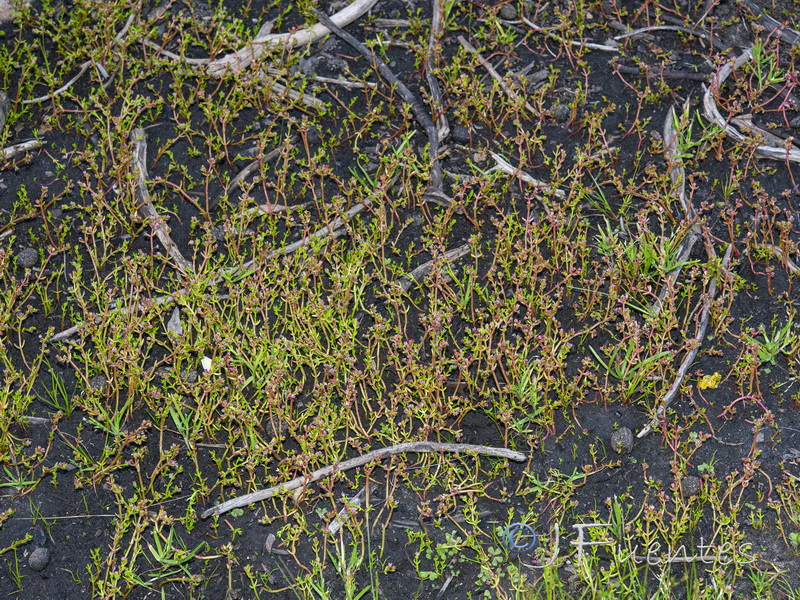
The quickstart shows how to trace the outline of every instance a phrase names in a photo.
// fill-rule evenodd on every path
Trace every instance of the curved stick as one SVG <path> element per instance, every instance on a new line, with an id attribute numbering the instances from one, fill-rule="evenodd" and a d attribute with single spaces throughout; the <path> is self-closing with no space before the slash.
<path id="1" fill-rule="evenodd" d="M 201 515 L 202 519 L 222 514 L 236 508 L 240 508 L 272 497 L 278 493 L 298 489 L 335 473 L 347 471 L 387 457 L 409 452 L 420 453 L 464 453 L 469 452 L 508 459 L 521 462 L 527 459 L 526 454 L 501 448 L 469 444 L 458 444 L 431 442 L 410 442 L 391 446 L 370 452 L 364 455 L 316 470 L 307 476 L 301 476 L 283 484 L 238 497 L 219 504 L 205 511 Z"/>

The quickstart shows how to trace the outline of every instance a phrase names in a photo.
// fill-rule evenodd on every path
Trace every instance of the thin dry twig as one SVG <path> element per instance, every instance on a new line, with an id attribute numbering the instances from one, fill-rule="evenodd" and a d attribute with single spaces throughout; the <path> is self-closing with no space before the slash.
<path id="1" fill-rule="evenodd" d="M 709 322 L 711 306 L 715 297 L 719 278 L 715 275 L 710 284 L 708 294 L 701 313 L 700 322 L 697 334 L 692 342 L 692 348 L 687 354 L 682 362 L 672 386 L 662 400 L 654 418 L 637 434 L 637 438 L 643 438 L 655 429 L 664 417 L 670 404 L 677 395 L 688 371 L 699 351 Z M 726 269 L 734 246 L 730 244 L 727 249 L 720 266 L 720 274 Z"/>
<path id="2" fill-rule="evenodd" d="M 442 175 L 442 170 L 439 160 L 439 141 L 437 129 L 431 117 L 420 102 L 404 83 L 400 81 L 387 65 L 377 56 L 372 53 L 361 43 L 334 23 L 326 14 L 317 9 L 316 13 L 321 22 L 334 34 L 346 42 L 374 65 L 381 76 L 391 87 L 395 88 L 405 102 L 410 105 L 412 112 L 420 125 L 425 129 L 429 143 L 429 153 L 431 162 L 429 187 L 422 198 L 446 206 L 451 205 L 451 199 L 443 192 Z"/>
<path id="3" fill-rule="evenodd" d="M 785 262 L 786 266 L 791 272 L 796 273 L 800 272 L 800 268 L 797 263 L 794 262 L 789 255 L 778 246 L 771 244 L 759 244 L 760 247 L 771 251 L 776 255 L 779 260 Z"/>
<path id="4" fill-rule="evenodd" d="M 213 60 L 208 58 L 200 58 L 202 59 L 194 58 L 184 57 L 167 50 L 155 42 L 141 37 L 140 41 L 145 45 L 157 51 L 161 55 L 172 60 L 177 61 L 185 62 L 185 64 L 203 66 L 209 64 Z"/>
<path id="5" fill-rule="evenodd" d="M 468 51 L 474 54 L 478 61 L 498 84 L 507 96 L 516 101 L 523 102 L 527 110 L 532 114 L 536 113 L 536 109 L 516 92 L 510 88 L 500 75 L 488 61 L 482 57 L 480 53 L 462 36 L 458 35 L 458 39 L 462 46 Z"/>
<path id="6" fill-rule="evenodd" d="M 708 78 L 707 74 L 703 73 L 669 69 L 665 69 L 652 67 L 648 69 L 625 65 L 613 65 L 613 69 L 619 73 L 631 75 L 646 75 L 653 78 L 662 77 L 666 79 L 677 79 L 699 81 L 705 82 Z"/>
<path id="7" fill-rule="evenodd" d="M 352 89 L 361 89 L 368 88 L 373 89 L 377 88 L 377 84 L 370 82 L 362 82 L 331 78 L 316 75 L 311 78 L 315 83 L 335 85 Z"/>
<path id="8" fill-rule="evenodd" d="M 282 152 L 284 148 L 275 148 L 266 154 L 253 161 L 244 167 L 230 182 L 226 188 L 224 195 L 228 196 L 237 189 L 241 188 L 243 181 L 259 168 L 263 164 L 267 164 L 276 159 Z M 209 203 L 209 208 L 213 210 L 219 203 L 221 198 L 217 198 Z M 297 136 L 292 135 L 286 142 L 286 145 L 291 145 L 297 142 Z"/>
<path id="9" fill-rule="evenodd" d="M 158 237 L 165 249 L 168 257 L 174 258 L 177 267 L 183 274 L 193 269 L 192 264 L 184 258 L 169 234 L 169 228 L 152 204 L 146 182 L 147 178 L 146 155 L 146 134 L 143 128 L 135 128 L 131 134 L 131 139 L 134 143 L 133 156 L 133 165 L 136 176 L 135 192 L 137 199 L 139 216 L 148 221 L 154 234 Z"/>
<path id="10" fill-rule="evenodd" d="M 370 205 L 372 201 L 366 200 L 347 211 L 343 217 L 337 218 L 332 224 L 322 227 L 312 234 L 284 247 L 272 251 L 266 256 L 270 258 L 281 254 L 288 255 L 311 243 L 314 239 L 336 239 L 345 235 L 347 231 L 344 225 L 347 221 Z M 222 275 L 213 281 L 218 284 L 230 279 L 246 275 L 257 266 L 258 259 L 253 259 L 238 267 L 233 267 L 225 270 Z M 76 334 L 84 327 L 86 323 L 80 323 L 53 335 L 44 341 L 51 343 L 64 340 Z M 174 300 L 187 290 L 181 289 L 172 294 L 157 297 L 152 302 L 158 306 Z M 126 310 L 137 310 L 142 307 L 133 305 Z M 96 321 L 101 318 L 97 316 Z"/>
<path id="11" fill-rule="evenodd" d="M 217 78 L 224 76 L 228 71 L 240 72 L 270 49 L 277 47 L 289 49 L 299 46 L 308 45 L 328 34 L 329 30 L 324 24 L 320 23 L 290 33 L 276 34 L 260 32 L 248 45 L 231 54 L 216 60 L 210 61 L 206 67 L 206 72 L 211 76 Z M 331 17 L 332 22 L 340 27 L 346 26 L 359 18 L 370 10 L 376 4 L 377 0 L 357 0 Z"/>
<path id="12" fill-rule="evenodd" d="M 671 106 L 665 119 L 663 133 L 664 146 L 670 167 L 668 173 L 682 207 L 687 218 L 693 218 L 693 210 L 687 201 L 685 190 L 685 170 L 683 166 L 680 150 L 678 146 L 679 137 L 679 133 L 674 126 L 674 121 L 676 117 L 674 106 Z M 684 115 L 688 108 L 688 98 L 684 105 Z"/>
<path id="13" fill-rule="evenodd" d="M 279 493 L 298 489 L 336 473 L 348 471 L 388 457 L 406 453 L 471 453 L 508 459 L 519 462 L 525 461 L 528 457 L 523 453 L 513 451 L 503 448 L 469 444 L 455 444 L 423 441 L 403 443 L 376 450 L 352 459 L 318 469 L 308 475 L 297 477 L 285 483 L 235 498 L 217 505 L 201 513 L 201 519 L 220 515 L 236 508 L 241 508 L 270 498 Z"/>
<path id="14" fill-rule="evenodd" d="M 270 83 L 272 91 L 280 95 L 285 94 L 294 101 L 300 102 L 309 107 L 319 109 L 324 108 L 325 103 L 317 98 L 308 94 L 298 92 L 282 84 L 274 81 Z M 263 78 L 267 79 L 267 77 L 262 70 L 261 74 Z"/>
<path id="15" fill-rule="evenodd" d="M 524 23 L 530 28 L 537 32 L 543 33 L 552 39 L 562 44 L 576 46 L 594 50 L 610 52 L 619 52 L 619 48 L 616 46 L 579 41 L 574 41 L 570 42 L 562 37 L 546 28 L 540 27 L 522 15 L 522 22 Z"/>
<path id="16" fill-rule="evenodd" d="M 410 274 L 399 279 L 397 283 L 402 290 L 406 292 L 410 289 L 414 282 L 418 282 L 428 274 L 436 263 L 444 260 L 451 263 L 460 258 L 470 253 L 470 244 L 468 243 L 448 251 L 439 257 L 426 262 L 412 270 Z"/>
<path id="17" fill-rule="evenodd" d="M 653 31 L 675 31 L 684 33 L 703 38 L 707 38 L 714 47 L 719 50 L 726 50 L 728 47 L 719 40 L 715 39 L 711 33 L 701 30 L 697 30 L 675 25 L 658 25 L 654 26 L 645 27 L 627 32 L 623 34 L 615 36 L 613 39 L 617 41 L 630 37 Z"/>
<path id="18" fill-rule="evenodd" d="M 53 98 L 67 91 L 73 84 L 79 80 L 94 63 L 94 59 L 89 59 L 81 64 L 79 72 L 70 80 L 60 88 L 49 94 L 35 98 L 22 101 L 22 104 L 26 105 L 44 102 Z M 131 26 L 138 12 L 138 7 L 129 16 L 123 27 L 113 40 L 114 45 L 120 43 L 127 33 Z M 96 66 L 104 73 L 106 71 L 99 65 Z"/>
<path id="19" fill-rule="evenodd" d="M 776 34 L 780 41 L 789 45 L 794 45 L 800 42 L 800 32 L 794 30 L 790 28 L 785 27 L 779 22 L 766 13 L 757 3 L 752 0 L 739 0 L 740 3 L 745 5 L 757 16 L 762 26 Z"/>
<path id="20" fill-rule="evenodd" d="M 293 253 L 315 240 L 322 239 L 335 239 L 346 234 L 345 224 L 362 211 L 373 203 L 369 200 L 365 200 L 351 208 L 341 217 L 337 218 L 332 224 L 322 227 L 312 234 L 304 237 L 296 242 L 272 251 L 267 254 L 267 259 L 279 255 L 285 255 Z M 260 259 L 253 259 L 240 266 L 224 270 L 224 275 L 216 279 L 217 284 L 229 279 L 243 276 L 256 267 Z"/>
<path id="21" fill-rule="evenodd" d="M 676 258 L 677 266 L 667 274 L 666 280 L 651 309 L 655 315 L 659 314 L 666 296 L 673 288 L 682 270 L 684 264 L 688 259 L 695 244 L 701 235 L 700 227 L 696 219 L 696 212 L 686 196 L 685 173 L 678 145 L 679 134 L 674 126 L 675 114 L 674 107 L 670 107 L 664 125 L 663 139 L 669 167 L 669 175 L 683 210 L 685 218 L 692 223 L 688 234 L 681 244 Z M 688 109 L 688 99 L 684 104 L 684 115 Z"/>

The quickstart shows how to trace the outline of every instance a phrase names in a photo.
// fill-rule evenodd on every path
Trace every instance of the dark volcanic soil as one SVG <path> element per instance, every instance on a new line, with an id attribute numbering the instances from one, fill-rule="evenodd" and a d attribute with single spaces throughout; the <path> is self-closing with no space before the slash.
<path id="1" fill-rule="evenodd" d="M 693 529 L 676 536 L 693 551 L 714 540 L 725 514 L 716 514 L 709 497 L 735 516 L 743 556 L 758 554 L 758 569 L 784 570 L 787 588 L 800 586 L 797 537 L 800 533 L 797 482 L 800 477 L 800 356 L 780 352 L 773 363 L 747 369 L 748 348 L 739 334 L 782 326 L 798 306 L 798 278 L 780 256 L 752 255 L 759 243 L 797 248 L 800 233 L 798 165 L 764 161 L 720 138 L 709 141 L 687 175 L 692 200 L 718 250 L 733 242 L 732 274 L 715 309 L 726 321 L 713 323 L 661 430 L 636 438 L 672 381 L 623 398 L 589 352 L 614 341 L 615 320 L 598 333 L 572 340 L 564 371 L 577 380 L 589 370 L 594 378 L 559 397 L 550 428 L 534 425 L 528 436 L 509 426 L 493 405 L 503 377 L 465 389 L 467 370 L 450 374 L 448 398 L 474 393 L 468 412 L 446 415 L 446 426 L 432 430 L 416 416 L 417 438 L 516 448 L 531 455 L 528 463 L 498 466 L 479 460 L 483 493 L 471 495 L 436 477 L 437 464 L 409 456 L 404 468 L 375 467 L 370 473 L 370 505 L 376 508 L 369 541 L 380 562 L 380 598 L 454 598 L 501 597 L 473 554 L 450 556 L 439 573 L 432 557 L 418 555 L 421 536 L 445 547 L 452 537 L 474 535 L 485 548 L 499 546 L 499 533 L 509 521 L 526 520 L 552 544 L 555 523 L 561 528 L 561 555 L 573 552 L 577 523 L 606 522 L 616 506 L 631 520 L 675 510 L 670 497 L 699 494 Z M 28 422 L 12 411 L 17 383 L 0 384 L 7 427 L 28 458 L 3 449 L 5 475 L 0 492 L 0 593 L 23 598 L 83 598 L 102 595 L 94 581 L 106 579 L 106 597 L 153 598 L 256 598 L 244 568 L 260 574 L 259 597 L 298 597 L 286 586 L 335 543 L 321 531 L 331 512 L 329 498 L 353 497 L 367 480 L 362 469 L 309 488 L 296 509 L 305 516 L 279 514 L 279 504 L 199 521 L 196 514 L 245 490 L 220 484 L 219 439 L 201 441 L 193 464 L 177 431 L 152 425 L 158 418 L 141 406 L 125 419 L 126 435 L 143 437 L 117 448 L 119 463 L 87 482 L 88 461 L 115 462 L 104 453 L 109 439 L 81 409 L 51 422 L 54 409 L 38 399 L 27 408 Z M 588 36 L 597 45 L 620 33 L 611 23 L 622 19 L 630 29 L 684 20 L 715 32 L 716 50 L 701 37 L 674 31 L 653 31 L 626 41 L 623 54 L 589 50 L 579 63 L 554 39 L 532 31 L 519 19 L 520 13 L 560 36 L 570 28 L 558 22 L 557 9 L 570 16 L 572 3 L 463 2 L 442 38 L 443 65 L 453 65 L 461 46 L 457 38 L 477 31 L 489 14 L 498 17 L 517 38 L 510 45 L 483 41 L 481 51 L 502 74 L 527 67 L 558 79 L 541 112 L 519 124 L 500 107 L 509 102 L 478 66 L 465 75 L 470 85 L 486 84 L 488 104 L 484 112 L 463 104 L 455 77 L 444 83 L 444 101 L 451 128 L 442 158 L 446 191 L 468 204 L 472 185 L 446 174 L 468 175 L 494 166 L 488 151 L 498 150 L 533 176 L 550 183 L 554 155 L 566 175 L 584 148 L 604 144 L 613 158 L 594 182 L 588 173 L 581 184 L 604 192 L 611 214 L 585 210 L 589 241 L 608 227 L 637 230 L 609 215 L 633 214 L 659 192 L 656 185 L 642 186 L 634 198 L 623 197 L 607 175 L 610 169 L 626 182 L 668 172 L 660 141 L 669 106 L 701 110 L 703 87 L 715 71 L 759 37 L 777 46 L 774 32 L 760 28 L 745 2 L 611 2 L 587 5 Z M 355 168 L 374 175 L 383 155 L 404 138 L 397 111 L 377 115 L 366 140 L 350 134 L 351 119 L 386 107 L 357 88 L 309 86 L 308 91 L 334 107 L 308 129 L 299 110 L 292 111 L 293 123 L 278 122 L 260 109 L 243 110 L 228 122 L 229 156 L 217 157 L 198 135 L 180 137 L 186 122 L 195 132 L 216 128 L 198 107 L 183 116 L 142 111 L 139 125 L 148 127 L 148 168 L 154 194 L 165 194 L 176 181 L 196 183 L 172 203 L 171 234 L 185 257 L 195 253 L 193 241 L 226 230 L 225 216 L 238 199 L 215 204 L 228 180 L 253 158 L 235 156 L 251 147 L 258 127 L 297 136 L 326 162 L 330 174 L 310 182 L 288 179 L 277 202 L 291 206 L 340 195 Z M 95 124 L 81 123 L 80 98 L 89 98 L 99 85 L 96 76 L 79 79 L 56 116 L 51 102 L 22 107 L 19 91 L 22 70 L 8 67 L 3 85 L 20 115 L 6 133 L 5 146 L 39 136 L 44 148 L 3 164 L 0 176 L 0 261 L 18 260 L 13 279 L 5 280 L 0 315 L 17 282 L 39 277 L 54 287 L 113 272 L 111 263 L 91 269 L 80 218 L 86 205 L 114 201 L 113 183 L 68 156 L 111 142 Z M 428 202 L 392 208 L 394 256 L 412 255 L 412 268 L 431 259 L 434 243 L 420 244 L 438 219 L 451 221 L 445 249 L 452 249 L 479 235 L 486 253 L 474 265 L 485 282 L 496 267 L 491 251 L 503 216 L 514 214 L 549 218 L 527 187 L 513 182 L 496 205 L 456 212 Z M 61 332 L 86 318 L 68 301 L 47 312 L 39 295 L 9 306 L 25 312 L 17 331 L 2 332 L 4 364 L 27 373 L 43 351 L 69 394 L 88 394 L 74 361 L 60 361 L 70 345 L 45 345 L 46 332 Z M 125 570 L 125 550 L 147 517 L 174 526 L 186 548 L 203 557 L 173 568 L 175 580 L 148 585 L 149 566 L 135 568 L 144 580 L 132 590 L 112 578 Z M 200 2 L 144 2 L 142 16 L 164 7 L 156 37 L 196 22 L 260 22 L 278 17 L 285 9 L 242 0 L 219 3 L 227 14 Z M 302 61 L 306 74 L 379 81 L 366 61 L 339 39 L 314 42 Z M 379 0 L 369 15 L 346 28 L 359 40 L 375 38 L 375 19 L 411 19 L 429 28 L 430 4 Z M 586 331 L 576 279 L 547 274 L 551 293 L 568 297 L 549 318 L 555 329 Z M 133 492 L 173 444 L 180 449 L 169 501 L 151 505 Z M 163 249 L 143 226 L 134 237 L 111 217 L 106 231 L 114 260 L 160 254 Z M 384 59 L 419 97 L 429 98 L 418 47 L 388 43 Z M 693 248 L 686 277 L 697 285 L 682 311 L 682 336 L 691 337 L 697 325 L 707 250 L 702 240 Z M 424 295 L 409 304 L 404 340 L 419 345 L 421 361 L 432 354 L 426 319 L 436 302 Z M 798 108 L 771 98 L 753 120 L 777 135 L 797 135 Z M 129 85 L 132 98 L 198 92 L 194 80 L 174 81 L 164 70 Z M 375 285 L 357 316 L 360 340 L 394 312 L 387 295 Z M 290 244 L 330 219 L 312 209 L 307 217 L 276 224 L 275 240 Z M 18 43 L 49 45 L 49 35 L 21 22 L 4 24 L 4 58 Z M 264 546 L 270 534 L 291 538 L 294 526 L 305 532 L 293 545 L 294 555 L 269 553 Z M 517 137 L 529 131 L 546 138 L 535 156 L 510 156 Z M 16 218 L 24 194 L 46 197 L 45 214 Z M 535 581 L 534 555 L 504 556 L 496 573 L 514 563 Z M 201 93 L 222 97 L 236 92 L 236 79 L 210 80 Z M 167 363 L 165 346 L 153 344 L 142 358 L 145 371 Z M 330 561 L 326 564 L 329 598 L 344 598 L 348 594 Z M 559 572 L 567 595 L 583 593 L 571 564 L 563 563 Z M 110 116 L 122 110 L 126 76 L 111 82 Z M 36 467 L 39 485 L 13 485 L 23 459 Z M 793 2 L 756 3 L 779 21 L 793 16 Z M 634 433 L 633 446 L 618 454 L 611 439 L 626 427 Z M 285 457 L 301 452 L 301 432 L 291 431 L 281 447 Z M 294 6 L 281 17 L 280 31 L 303 25 L 304 18 Z M 60 9 L 66 22 L 75 6 L 35 2 L 31 14 Z M 747 98 L 732 94 L 723 114 L 748 112 Z M 682 338 L 674 337 L 670 379 L 685 356 Z M 731 597 L 755 597 L 747 575 L 729 592 Z M 477 502 L 480 523 L 463 523 L 463 502 Z M 46 369 L 29 396 L 45 396 L 52 383 Z M 118 554 L 117 570 L 101 572 L 97 566 L 110 551 Z M 23 250 L 32 247 L 39 253 L 31 270 L 20 266 Z M 469 335 L 471 324 L 463 318 L 449 353 Z M 746 173 L 728 195 L 723 186 L 738 168 Z M 720 385 L 699 388 L 701 376 L 721 373 Z M 201 476 L 213 492 L 188 497 Z M 359 445 L 375 449 L 376 441 L 363 439 L 345 447 L 352 457 Z M 784 45 L 780 61 L 792 65 L 796 51 Z M 164 271 L 155 277 L 166 290 L 176 279 Z M 747 86 L 744 74 L 733 75 L 730 88 Z M 185 55 L 205 57 L 208 48 L 188 47 Z M 601 133 L 593 129 L 591 115 L 603 113 Z M 53 235 L 62 235 L 61 249 L 49 254 Z M 367 210 L 360 219 L 376 223 L 380 212 Z M 671 572 L 679 582 L 688 569 L 678 564 Z M 424 132 L 417 127 L 413 143 L 423 148 Z M 680 584 L 673 595 L 681 598 L 691 586 Z M 399 391 L 404 383 L 398 377 L 386 386 Z M 603 268 L 599 254 L 591 261 L 599 275 Z M 360 571 L 357 590 L 370 583 Z M 312 405 L 308 389 L 297 400 Z M 445 466 L 462 457 L 440 457 Z M 330 15 L 344 6 L 323 6 Z M 691 575 L 703 581 L 702 565 Z M 154 52 L 143 45 L 128 52 Z M 218 252 L 234 254 L 223 242 Z"/>

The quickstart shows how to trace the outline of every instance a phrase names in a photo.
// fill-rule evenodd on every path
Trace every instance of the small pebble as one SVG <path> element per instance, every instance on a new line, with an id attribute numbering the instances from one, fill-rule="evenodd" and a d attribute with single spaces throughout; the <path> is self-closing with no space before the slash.
<path id="1" fill-rule="evenodd" d="M 175 307 L 167 324 L 167 331 L 172 334 L 176 336 L 180 336 L 183 331 L 183 327 L 181 322 L 181 318 L 180 309 L 177 307 Z"/>
<path id="2" fill-rule="evenodd" d="M 627 454 L 631 452 L 633 448 L 633 443 L 634 439 L 632 431 L 626 427 L 621 427 L 611 435 L 611 444 L 614 451 L 621 454 Z"/>
<path id="3" fill-rule="evenodd" d="M 37 572 L 45 569 L 50 559 L 50 552 L 48 548 L 38 547 L 30 555 L 28 561 L 30 568 Z"/>
<path id="4" fill-rule="evenodd" d="M 506 4 L 501 7 L 500 11 L 500 15 L 502 19 L 509 20 L 516 20 L 518 15 L 515 7 L 510 4 Z"/>
<path id="5" fill-rule="evenodd" d="M 184 369 L 181 373 L 181 377 L 182 381 L 186 382 L 191 384 L 196 383 L 198 375 L 196 370 L 192 369 Z"/>
<path id="6" fill-rule="evenodd" d="M 681 490 L 685 498 L 686 497 L 692 497 L 697 495 L 700 491 L 701 481 L 698 477 L 694 476 L 685 476 L 681 481 Z"/>
<path id="7" fill-rule="evenodd" d="M 17 254 L 17 260 L 20 267 L 27 269 L 33 268 L 38 263 L 39 257 L 37 250 L 31 247 L 26 247 Z"/>
<path id="8" fill-rule="evenodd" d="M 212 235 L 216 240 L 221 241 L 225 241 L 226 229 L 223 225 L 213 225 L 211 231 Z"/>
<path id="9" fill-rule="evenodd" d="M 568 106 L 564 104 L 560 104 L 553 109 L 553 115 L 556 120 L 560 122 L 566 121 L 569 117 L 570 113 L 570 110 Z"/>
<path id="10" fill-rule="evenodd" d="M 92 388 L 96 390 L 101 390 L 101 391 L 105 389 L 108 383 L 107 378 L 103 375 L 96 375 L 90 379 L 89 383 Z"/>
<path id="11" fill-rule="evenodd" d="M 482 152 L 476 152 L 472 154 L 472 159 L 476 164 L 480 165 L 486 162 L 487 158 L 487 157 L 486 153 Z"/>
<path id="12" fill-rule="evenodd" d="M 7 95 L 4 91 L 0 91 L 0 133 L 2 132 L 5 126 L 6 118 L 12 107 L 11 101 Z"/>
<path id="13" fill-rule="evenodd" d="M 468 128 L 460 125 L 457 125 L 452 128 L 451 133 L 452 138 L 454 142 L 461 144 L 468 144 L 471 140 L 470 132 Z"/>
<path id="14" fill-rule="evenodd" d="M 314 145 L 318 143 L 320 139 L 320 133 L 318 128 L 312 125 L 306 130 L 306 134 L 308 143 Z"/>

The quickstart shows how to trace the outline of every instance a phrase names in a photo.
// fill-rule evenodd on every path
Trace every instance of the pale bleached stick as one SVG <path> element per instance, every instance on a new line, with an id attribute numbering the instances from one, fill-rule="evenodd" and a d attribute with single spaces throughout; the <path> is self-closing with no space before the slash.
<path id="1" fill-rule="evenodd" d="M 311 108 L 322 109 L 326 105 L 323 101 L 311 95 L 299 92 L 277 82 L 272 82 L 271 87 L 272 91 L 279 95 L 286 94 L 291 99 Z M 262 77 L 266 78 L 262 70 Z"/>
<path id="2" fill-rule="evenodd" d="M 444 10 L 442 0 L 432 0 L 432 19 L 426 58 L 426 77 L 432 101 L 432 107 L 435 112 L 438 138 L 440 142 L 448 137 L 450 131 L 448 120 L 443 108 L 442 94 L 435 73 L 440 57 L 440 53 L 437 48 L 442 33 Z"/>
<path id="3" fill-rule="evenodd" d="M 783 251 L 780 247 L 772 244 L 760 244 L 759 247 L 767 249 L 771 251 L 777 256 L 779 260 L 785 261 L 787 267 L 791 272 L 796 273 L 800 272 L 800 268 L 797 263 L 794 262 L 788 254 Z"/>
<path id="4" fill-rule="evenodd" d="M 524 182 L 541 189 L 541 191 L 548 191 L 552 193 L 557 197 L 561 199 L 565 198 L 567 194 L 562 190 L 554 187 L 540 180 L 537 180 L 520 169 L 514 167 L 500 155 L 490 150 L 490 154 L 495 161 L 496 165 L 489 170 L 498 170 L 511 176 L 516 177 Z"/>
<path id="5" fill-rule="evenodd" d="M 268 258 L 281 254 L 287 255 L 293 253 L 317 239 L 336 239 L 346 234 L 346 228 L 343 227 L 344 223 L 370 205 L 372 201 L 366 201 L 355 206 L 345 213 L 343 217 L 338 218 L 330 225 L 321 228 L 312 234 L 304 237 L 296 242 L 270 252 Z M 228 278 L 246 275 L 248 271 L 255 268 L 258 260 L 254 259 L 239 267 L 233 267 L 223 271 L 224 275 L 215 279 L 215 283 L 222 283 Z M 66 339 L 77 333 L 85 324 L 79 323 L 48 338 L 45 342 L 53 342 Z M 175 293 L 157 297 L 152 301 L 158 304 L 162 304 L 173 300 L 186 290 L 180 290 Z M 127 310 L 136 310 L 141 307 L 132 306 Z"/>
<path id="6" fill-rule="evenodd" d="M 206 72 L 213 77 L 219 78 L 229 71 L 240 72 L 272 48 L 279 47 L 290 49 L 295 47 L 308 45 L 328 34 L 330 30 L 321 23 L 306 27 L 290 33 L 258 35 L 246 46 L 233 53 L 207 63 Z M 376 4 L 377 0 L 357 0 L 329 18 L 340 27 L 346 26 L 365 14 Z"/>
<path id="7" fill-rule="evenodd" d="M 695 244 L 700 237 L 701 233 L 699 225 L 696 221 L 696 212 L 686 196 L 685 187 L 685 172 L 678 142 L 679 134 L 674 125 L 675 114 L 674 107 L 670 107 L 665 121 L 663 138 L 668 161 L 670 165 L 669 175 L 675 189 L 686 219 L 693 222 L 687 236 L 681 244 L 676 261 L 678 265 L 668 273 L 666 280 L 652 307 L 653 314 L 658 315 L 663 305 L 664 300 L 679 277 L 683 267 L 683 263 L 687 261 Z M 684 115 L 688 109 L 688 99 L 684 104 Z"/>
<path id="8" fill-rule="evenodd" d="M 712 34 L 706 31 L 690 29 L 685 27 L 672 25 L 659 25 L 657 26 L 651 26 L 626 32 L 613 38 L 615 41 L 653 31 L 673 31 L 682 32 L 702 38 L 708 38 L 712 45 L 721 50 L 727 50 L 727 46 L 720 41 L 714 38 Z"/>
<path id="9" fill-rule="evenodd" d="M 677 395 L 688 371 L 699 351 L 706 332 L 710 316 L 710 311 L 717 289 L 718 277 L 714 276 L 710 284 L 708 294 L 700 318 L 700 323 L 697 334 L 692 342 L 692 348 L 687 354 L 682 362 L 672 386 L 662 400 L 654 418 L 637 434 L 637 438 L 641 438 L 647 435 L 657 427 L 661 419 L 663 419 L 670 404 Z M 726 269 L 733 247 L 731 243 L 727 249 L 720 267 L 720 274 Z"/>
<path id="10" fill-rule="evenodd" d="M 277 255 L 293 253 L 317 239 L 335 239 L 347 233 L 344 225 L 356 215 L 373 203 L 369 199 L 365 201 L 356 205 L 347 211 L 343 216 L 338 218 L 331 224 L 321 228 L 312 234 L 284 247 L 272 251 L 267 254 L 267 258 L 271 258 Z M 223 275 L 215 280 L 218 284 L 224 281 L 228 278 L 242 276 L 255 267 L 260 259 L 253 259 L 243 264 L 241 267 L 235 267 L 225 270 Z"/>
<path id="11" fill-rule="evenodd" d="M 141 217 L 149 222 L 154 234 L 158 237 L 165 249 L 168 257 L 172 257 L 175 261 L 177 268 L 183 273 L 193 270 L 192 264 L 182 256 L 177 246 L 169 235 L 169 228 L 165 223 L 165 219 L 159 215 L 152 203 L 147 185 L 146 148 L 146 134 L 143 128 L 135 128 L 131 134 L 131 139 L 134 143 L 133 154 L 133 165 L 136 178 L 135 190 L 138 206 L 138 212 Z"/>
<path id="12" fill-rule="evenodd" d="M 567 45 L 567 44 L 579 47 L 584 47 L 588 49 L 610 52 L 620 52 L 619 48 L 615 46 L 579 41 L 574 41 L 570 42 L 548 29 L 540 27 L 523 16 L 522 21 L 529 27 L 535 31 L 543 33 L 549 37 L 563 44 Z"/>
<path id="13" fill-rule="evenodd" d="M 705 117 L 724 130 L 727 136 L 737 142 L 742 142 L 748 138 L 721 115 L 714 99 L 714 93 L 718 93 L 725 81 L 731 73 L 752 59 L 752 47 L 745 50 L 740 56 L 736 58 L 733 64 L 725 64 L 712 79 L 708 87 L 704 86 L 703 104 Z M 800 163 L 800 149 L 795 147 L 787 140 L 785 146 L 780 148 L 765 144 L 756 146 L 755 153 L 764 158 L 786 162 L 793 162 Z"/>
<path id="14" fill-rule="evenodd" d="M 230 182 L 226 188 L 225 195 L 229 195 L 235 190 L 241 187 L 243 181 L 263 164 L 268 163 L 278 157 L 283 150 L 282 148 L 275 148 L 266 154 L 246 165 Z M 217 198 L 209 203 L 209 208 L 213 209 L 219 204 L 220 198 Z M 297 136 L 291 136 L 286 143 L 288 145 L 294 144 L 297 140 Z"/>
<path id="15" fill-rule="evenodd" d="M 406 453 L 471 453 L 509 459 L 519 462 L 526 460 L 527 456 L 523 453 L 501 448 L 469 444 L 457 444 L 433 442 L 409 442 L 391 446 L 370 452 L 361 456 L 315 470 L 308 475 L 297 477 L 285 483 L 235 498 L 217 505 L 203 512 L 200 518 L 205 519 L 211 516 L 216 516 L 237 508 L 241 508 L 270 498 L 279 493 L 298 489 L 336 473 L 351 470 L 391 456 Z"/>
<path id="16" fill-rule="evenodd" d="M 5 160 L 11 159 L 19 154 L 24 153 L 42 146 L 43 142 L 39 140 L 33 140 L 10 146 L 4 149 L 0 149 L 0 159 Z"/>

